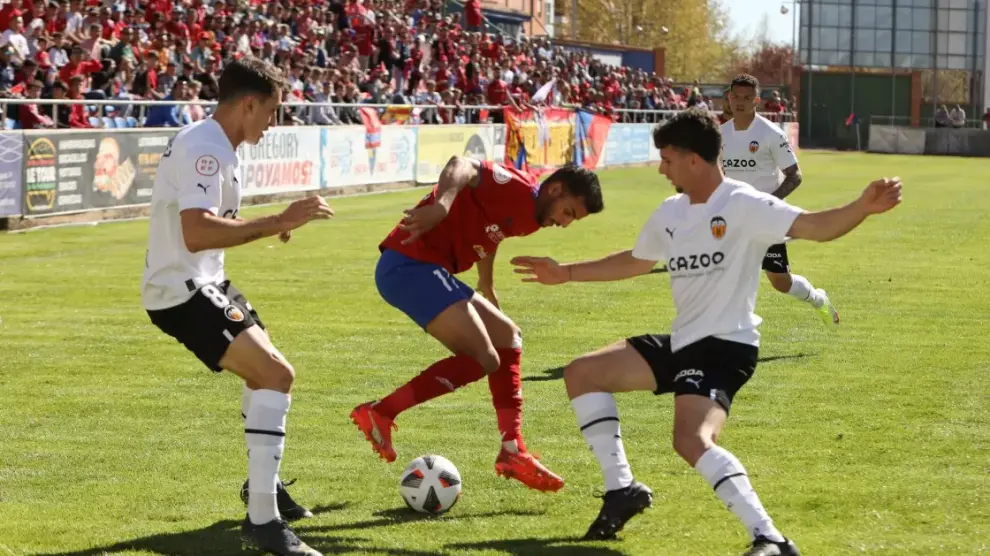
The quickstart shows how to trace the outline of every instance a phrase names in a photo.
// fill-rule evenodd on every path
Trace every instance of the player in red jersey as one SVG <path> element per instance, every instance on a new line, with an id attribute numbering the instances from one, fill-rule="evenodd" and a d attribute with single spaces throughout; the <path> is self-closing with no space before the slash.
<path id="1" fill-rule="evenodd" d="M 522 342 L 519 328 L 500 311 L 493 284 L 493 260 L 498 246 L 505 238 L 529 235 L 543 227 L 564 226 L 604 209 L 598 177 L 589 170 L 573 167 L 560 168 L 540 184 L 525 173 L 490 162 L 481 162 L 465 157 L 453 157 L 441 173 L 438 185 L 405 217 L 380 245 L 381 255 L 376 270 L 376 284 L 383 299 L 405 313 L 454 354 L 436 363 L 381 400 L 361 404 L 352 411 L 351 418 L 381 457 L 390 463 L 397 458 L 390 438 L 397 414 L 487 376 L 502 438 L 502 448 L 495 462 L 496 473 L 541 491 L 556 491 L 563 487 L 563 480 L 544 467 L 527 451 L 521 435 L 522 396 L 520 370 Z M 454 276 L 478 264 L 479 294 Z"/>

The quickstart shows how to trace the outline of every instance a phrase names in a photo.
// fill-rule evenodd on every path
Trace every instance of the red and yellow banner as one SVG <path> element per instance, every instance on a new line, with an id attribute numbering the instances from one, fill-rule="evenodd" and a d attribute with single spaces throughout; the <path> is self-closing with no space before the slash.
<path id="1" fill-rule="evenodd" d="M 573 158 L 574 130 L 573 111 L 567 109 L 549 108 L 522 110 L 505 107 L 506 138 L 505 163 L 521 169 L 525 168 L 536 171 L 553 169 L 572 162 Z"/>

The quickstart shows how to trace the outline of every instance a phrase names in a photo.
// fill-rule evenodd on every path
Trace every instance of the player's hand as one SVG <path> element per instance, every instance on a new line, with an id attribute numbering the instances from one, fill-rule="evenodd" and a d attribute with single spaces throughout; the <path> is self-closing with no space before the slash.
<path id="1" fill-rule="evenodd" d="M 403 245 L 410 244 L 437 225 L 448 213 L 448 209 L 439 203 L 432 204 L 404 211 L 405 216 L 397 227 L 409 233 L 409 237 L 402 242 Z"/>
<path id="2" fill-rule="evenodd" d="M 313 220 L 328 219 L 334 215 L 334 211 L 329 206 L 321 196 L 314 196 L 301 199 L 293 202 L 279 215 L 279 219 L 282 224 L 285 231 L 290 231 L 300 227 Z"/>
<path id="3" fill-rule="evenodd" d="M 278 235 L 278 239 L 284 244 L 291 240 L 292 234 L 291 230 L 287 230 L 282 232 Z"/>
<path id="4" fill-rule="evenodd" d="M 486 299 L 493 304 L 496 308 L 500 309 L 498 298 L 497 294 L 493 286 L 489 284 L 487 285 L 479 283 L 477 289 L 478 293 L 479 293 Z"/>
<path id="5" fill-rule="evenodd" d="M 868 214 L 879 214 L 890 210 L 899 204 L 901 201 L 902 186 L 900 177 L 884 178 L 876 180 L 870 183 L 861 195 L 860 201 Z"/>
<path id="6" fill-rule="evenodd" d="M 553 285 L 562 284 L 568 282 L 570 278 L 570 273 L 568 269 L 560 264 L 552 258 L 520 256 L 511 259 L 510 263 L 518 268 L 513 271 L 518 274 L 526 275 L 529 277 L 523 278 L 523 282 L 537 282 L 546 285 Z"/>

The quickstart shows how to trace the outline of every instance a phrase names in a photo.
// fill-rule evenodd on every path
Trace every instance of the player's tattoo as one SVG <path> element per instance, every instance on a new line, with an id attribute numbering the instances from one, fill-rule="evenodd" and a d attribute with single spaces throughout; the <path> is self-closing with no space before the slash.
<path id="1" fill-rule="evenodd" d="M 778 198 L 783 199 L 793 192 L 797 187 L 801 185 L 803 178 L 798 165 L 796 164 L 783 170 L 784 175 L 784 179 L 776 191 L 773 192 L 773 195 Z"/>

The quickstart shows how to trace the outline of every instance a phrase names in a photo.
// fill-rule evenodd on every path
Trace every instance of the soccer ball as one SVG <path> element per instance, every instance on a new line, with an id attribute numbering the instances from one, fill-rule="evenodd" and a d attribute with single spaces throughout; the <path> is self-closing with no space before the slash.
<path id="1" fill-rule="evenodd" d="M 436 455 L 425 455 L 410 462 L 402 473 L 400 481 L 400 493 L 408 506 L 418 512 L 434 515 L 439 515 L 451 509 L 459 499 L 462 487 L 461 477 L 455 466 L 446 458 Z"/>

